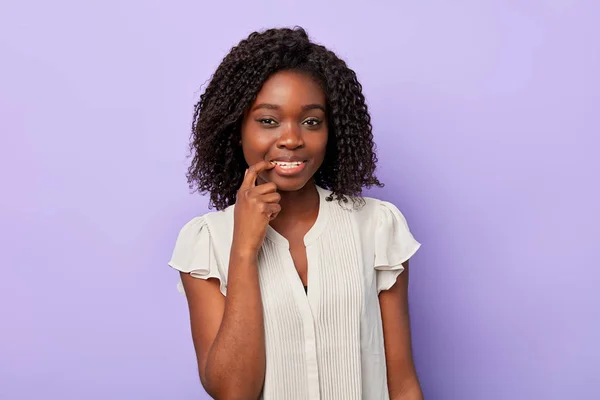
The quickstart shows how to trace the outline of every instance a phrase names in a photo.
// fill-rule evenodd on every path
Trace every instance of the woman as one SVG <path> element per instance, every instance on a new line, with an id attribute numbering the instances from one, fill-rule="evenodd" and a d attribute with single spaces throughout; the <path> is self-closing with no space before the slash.
<path id="1" fill-rule="evenodd" d="M 368 109 L 355 73 L 330 50 L 310 42 L 304 29 L 296 28 L 253 33 L 225 56 L 195 108 L 191 147 L 193 158 L 187 177 L 191 188 L 210 195 L 211 204 L 219 210 L 191 220 L 180 232 L 170 264 L 181 273 L 182 287 L 187 298 L 201 382 L 208 394 L 217 399 L 339 400 L 419 399 L 423 398 L 412 360 L 407 300 L 408 260 L 419 247 L 399 210 L 390 203 L 361 196 L 362 187 L 382 186 L 375 175 L 376 158 Z"/>

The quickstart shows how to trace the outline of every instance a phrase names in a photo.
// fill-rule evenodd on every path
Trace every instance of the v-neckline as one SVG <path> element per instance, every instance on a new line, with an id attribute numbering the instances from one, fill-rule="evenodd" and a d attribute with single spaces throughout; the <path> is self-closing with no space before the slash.
<path id="1" fill-rule="evenodd" d="M 305 247 L 307 247 L 314 243 L 322 233 L 328 219 L 327 204 L 326 198 L 327 194 L 327 191 L 315 184 L 319 197 L 319 208 L 316 220 L 310 229 L 308 230 L 303 239 Z M 274 243 L 289 249 L 289 241 L 282 235 L 269 225 L 268 224 L 266 235 L 266 237 Z"/>

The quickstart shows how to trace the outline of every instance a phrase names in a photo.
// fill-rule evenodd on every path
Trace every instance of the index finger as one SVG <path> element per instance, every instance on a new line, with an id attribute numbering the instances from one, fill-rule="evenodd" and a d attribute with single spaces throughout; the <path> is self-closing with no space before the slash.
<path id="1" fill-rule="evenodd" d="M 256 180 L 259 174 L 264 171 L 272 168 L 275 166 L 271 162 L 264 160 L 260 162 L 253 165 L 249 167 L 242 183 L 241 188 L 248 189 L 256 185 Z"/>

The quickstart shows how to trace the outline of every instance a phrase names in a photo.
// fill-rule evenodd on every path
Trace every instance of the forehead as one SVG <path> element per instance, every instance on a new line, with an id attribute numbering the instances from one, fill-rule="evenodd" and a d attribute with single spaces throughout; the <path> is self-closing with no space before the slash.
<path id="1" fill-rule="evenodd" d="M 307 73 L 292 71 L 281 71 L 270 76 L 264 84 L 257 96 L 255 104 L 267 103 L 286 107 L 302 106 L 308 104 L 319 104 L 325 107 L 325 95 L 319 84 Z"/>

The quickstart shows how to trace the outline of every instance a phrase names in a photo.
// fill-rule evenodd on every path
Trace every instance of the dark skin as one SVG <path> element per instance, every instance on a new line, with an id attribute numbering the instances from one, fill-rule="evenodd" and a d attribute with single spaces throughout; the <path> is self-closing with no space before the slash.
<path id="1" fill-rule="evenodd" d="M 243 118 L 241 144 L 249 168 L 238 193 L 234 213 L 234 229 L 229 268 L 227 296 L 220 294 L 218 281 L 197 279 L 185 273 L 181 274 L 189 305 L 193 340 L 196 351 L 201 381 L 205 389 L 214 399 L 258 399 L 264 382 L 265 360 L 263 312 L 258 279 L 258 252 L 262 245 L 269 225 L 288 240 L 292 257 L 301 280 L 306 286 L 308 266 L 303 238 L 316 220 L 319 209 L 319 197 L 313 177 L 323 162 L 328 138 L 325 95 L 318 83 L 305 73 L 282 70 L 268 79 Z M 390 290 L 382 292 L 379 297 L 383 324 L 389 394 L 392 400 L 420 400 L 422 395 L 412 359 L 407 295 L 409 271 L 405 270 Z"/>
<path id="2" fill-rule="evenodd" d="M 296 159 L 305 163 L 301 172 L 290 175 L 279 173 L 277 167 L 262 172 L 259 176 L 259 183 L 271 182 L 275 184 L 281 197 L 279 202 L 281 210 L 275 219 L 271 220 L 270 225 L 288 240 L 292 257 L 303 284 L 307 285 L 307 261 L 303 238 L 316 220 L 319 208 L 319 198 L 313 177 L 323 162 L 328 138 L 328 129 L 325 109 L 326 105 L 325 95 L 318 84 L 309 75 L 288 71 L 283 71 L 273 76 L 266 82 L 253 105 L 246 114 L 242 128 L 242 146 L 247 164 L 253 165 L 265 160 L 269 162 L 276 160 Z"/>

